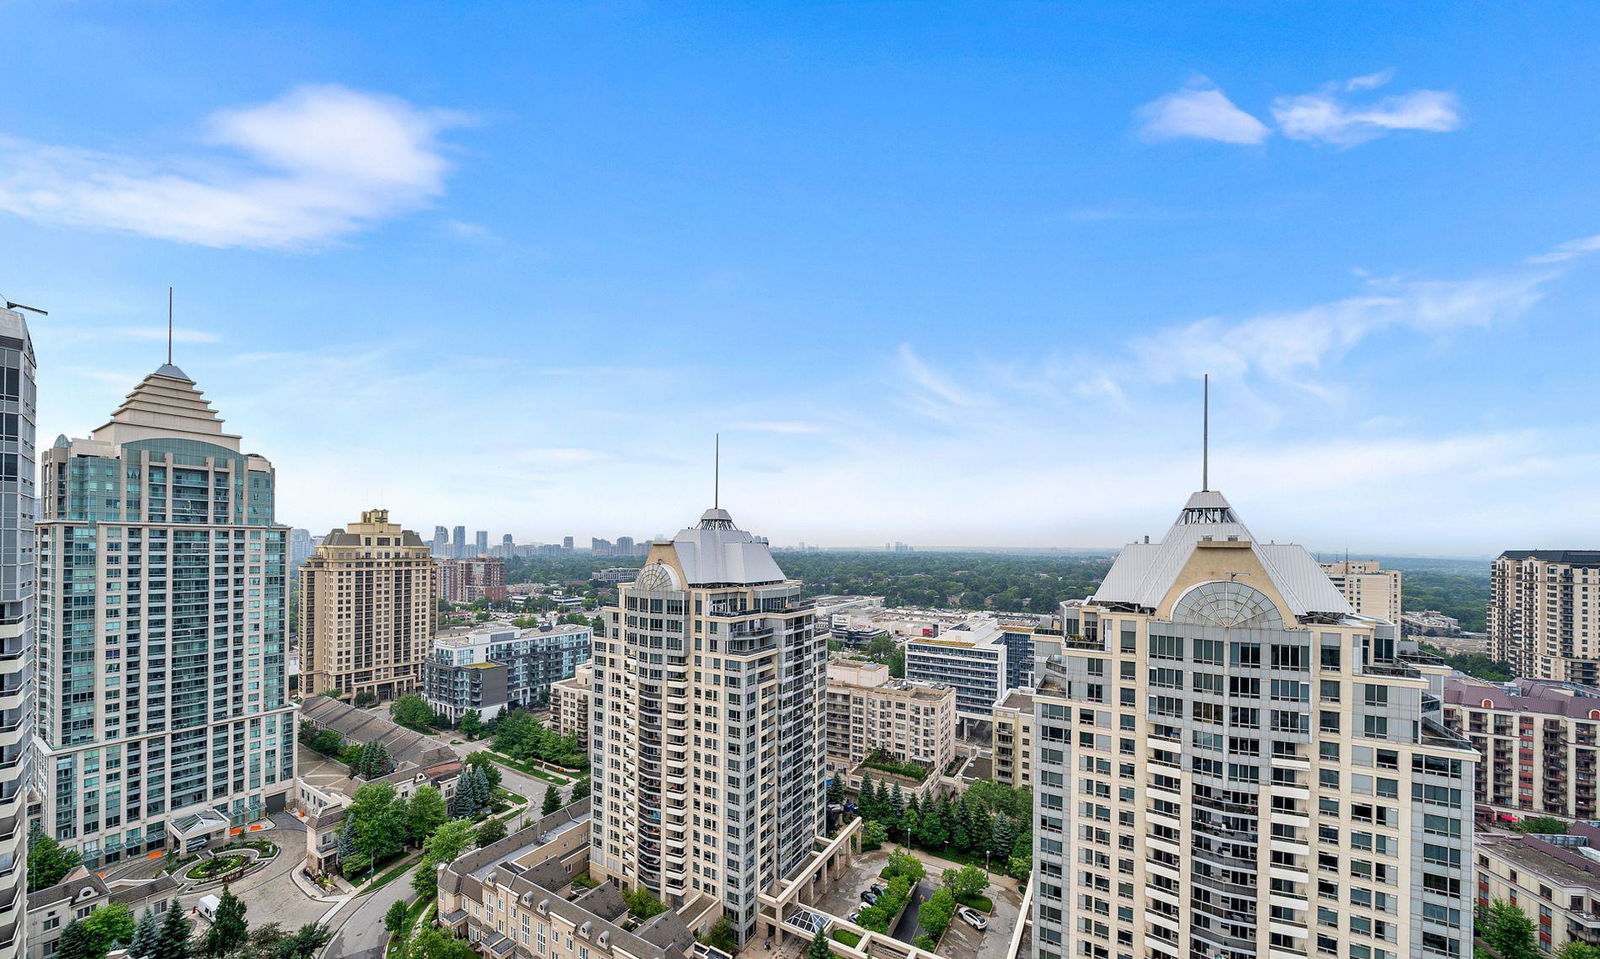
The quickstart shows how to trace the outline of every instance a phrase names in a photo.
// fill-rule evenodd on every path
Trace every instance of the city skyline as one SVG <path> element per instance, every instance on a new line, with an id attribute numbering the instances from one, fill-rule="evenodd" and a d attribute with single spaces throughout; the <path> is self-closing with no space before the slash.
<path id="1" fill-rule="evenodd" d="M 1483 11 L 1466 24 L 1427 4 L 1396 11 L 1178 18 L 1119 8 L 945 10 L 913 22 L 868 5 L 797 21 L 790 9 L 681 12 L 601 7 L 563 14 L 485 3 L 463 18 L 422 10 L 380 26 L 351 11 L 290 4 L 269 14 L 195 5 L 169 20 L 99 9 L 11 4 L 4 21 L 36 54 L 1 110 L 0 213 L 12 242 L 1 293 L 51 310 L 33 329 L 40 351 L 64 359 L 41 370 L 41 435 L 82 432 L 162 357 L 166 285 L 176 285 L 177 359 L 284 472 L 279 517 L 317 531 L 376 506 L 421 523 L 442 515 L 540 538 L 562 528 L 637 530 L 701 506 L 710 488 L 711 435 L 724 433 L 723 498 L 778 543 L 1112 546 L 1163 517 L 1167 489 L 1192 487 L 1198 471 L 1196 380 L 1214 377 L 1213 472 L 1270 527 L 1319 551 L 1489 557 L 1510 545 L 1573 547 L 1600 535 L 1582 362 L 1595 349 L 1597 214 L 1587 194 L 1597 144 L 1561 104 L 1590 101 L 1581 47 L 1596 25 L 1566 11 Z M 420 469 L 369 429 L 375 411 L 404 408 L 475 474 Z M 660 453 L 649 440 L 663 419 L 702 442 Z M 318 38 L 292 59 L 262 37 Z M 1494 399 L 1536 390 L 1545 402 L 1512 410 Z M 481 71 L 459 71 L 451 51 L 470 50 Z"/>

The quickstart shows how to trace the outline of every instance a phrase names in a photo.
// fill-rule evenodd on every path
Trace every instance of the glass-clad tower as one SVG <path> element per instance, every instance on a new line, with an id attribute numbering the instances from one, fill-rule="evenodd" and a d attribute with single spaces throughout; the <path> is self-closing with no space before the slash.
<path id="1" fill-rule="evenodd" d="M 20 313 L 0 308 L 0 959 L 26 955 L 26 805 L 32 755 L 32 653 L 34 628 L 35 408 L 35 360 L 27 326 Z"/>
<path id="2" fill-rule="evenodd" d="M 168 363 L 142 381 L 105 423 L 86 438 L 61 438 L 42 456 L 42 510 L 39 528 L 39 729 L 44 743 L 39 772 L 43 795 L 41 827 L 97 865 L 165 849 L 183 851 L 282 806 L 294 783 L 293 709 L 286 699 L 285 578 L 288 528 L 274 522 L 274 471 L 268 459 L 245 451 L 184 372 Z"/>

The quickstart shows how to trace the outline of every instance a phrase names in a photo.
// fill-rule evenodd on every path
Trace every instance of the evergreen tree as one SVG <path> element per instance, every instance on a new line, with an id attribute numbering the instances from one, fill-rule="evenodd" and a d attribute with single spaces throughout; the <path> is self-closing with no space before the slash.
<path id="1" fill-rule="evenodd" d="M 813 938 L 806 951 L 805 959 L 831 959 L 833 953 L 827 941 L 819 931 Z"/>
<path id="2" fill-rule="evenodd" d="M 150 959 L 155 949 L 160 933 L 160 924 L 151 908 L 147 907 L 140 915 L 129 948 L 130 959 Z"/>
<path id="3" fill-rule="evenodd" d="M 189 938 L 192 924 L 186 919 L 176 897 L 169 902 L 167 911 L 160 928 L 158 938 L 151 959 L 190 959 Z"/>
<path id="4" fill-rule="evenodd" d="M 246 910 L 244 904 L 225 884 L 211 926 L 204 940 L 205 955 L 211 959 L 219 959 L 244 943 L 248 936 L 248 925 L 245 914 Z"/>
<path id="5" fill-rule="evenodd" d="M 450 819 L 472 819 L 475 812 L 472 808 L 472 802 L 469 772 L 463 772 L 458 778 L 447 807 L 447 811 Z"/>
<path id="6" fill-rule="evenodd" d="M 994 819 L 991 829 L 988 850 L 995 861 L 1005 862 L 1011 854 L 1017 835 L 1015 823 L 1008 815 L 997 815 Z"/>
<path id="7" fill-rule="evenodd" d="M 880 780 L 875 786 L 874 798 L 876 814 L 874 818 L 887 822 L 894 816 L 894 810 L 891 803 L 889 789 L 885 782 Z"/>
<path id="8" fill-rule="evenodd" d="M 541 810 L 542 814 L 548 816 L 560 809 L 562 804 L 558 789 L 555 785 L 551 785 L 546 788 L 543 799 Z"/>
<path id="9" fill-rule="evenodd" d="M 898 782 L 895 783 L 889 796 L 889 803 L 893 818 L 898 821 L 906 812 L 907 807 L 901 787 Z"/>
<path id="10" fill-rule="evenodd" d="M 871 820 L 879 818 L 874 790 L 874 781 L 869 773 L 864 772 L 857 797 L 857 811 L 861 818 Z"/>
<path id="11" fill-rule="evenodd" d="M 837 776 L 831 778 L 827 787 L 826 798 L 829 805 L 842 805 L 844 801 L 845 795 L 843 785 L 841 779 Z"/>
<path id="12" fill-rule="evenodd" d="M 342 861 L 348 858 L 355 852 L 354 837 L 354 820 L 347 816 L 344 821 L 337 835 L 337 857 Z"/>
<path id="13" fill-rule="evenodd" d="M 58 959 L 101 959 L 102 954 L 98 953 L 92 938 L 81 921 L 74 919 L 66 925 L 57 943 L 57 950 L 55 954 Z"/>

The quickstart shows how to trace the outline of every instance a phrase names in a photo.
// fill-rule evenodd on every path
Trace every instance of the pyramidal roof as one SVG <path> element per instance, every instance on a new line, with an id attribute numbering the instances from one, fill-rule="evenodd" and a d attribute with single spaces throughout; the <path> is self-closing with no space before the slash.
<path id="1" fill-rule="evenodd" d="M 714 507 L 703 514 L 697 526 L 681 530 L 672 541 L 680 567 L 690 585 L 736 584 L 747 585 L 781 582 L 787 578 L 772 557 L 769 544 L 757 540 L 748 532 L 738 529 L 726 510 Z"/>
<path id="2" fill-rule="evenodd" d="M 223 421 L 191 379 L 175 366 L 166 364 L 143 379 L 112 414 L 108 422 L 93 432 L 92 439 L 119 445 L 138 440 L 162 437 L 193 439 L 240 451 L 241 436 L 223 431 Z"/>
<path id="3" fill-rule="evenodd" d="M 1202 541 L 1234 541 L 1247 544 L 1296 618 L 1314 614 L 1352 616 L 1353 608 L 1309 552 L 1298 544 L 1258 543 L 1219 491 L 1203 490 L 1192 494 L 1164 538 L 1159 543 L 1134 543 L 1124 547 L 1093 597 L 1095 602 L 1127 604 L 1148 609 L 1157 609 Z"/>

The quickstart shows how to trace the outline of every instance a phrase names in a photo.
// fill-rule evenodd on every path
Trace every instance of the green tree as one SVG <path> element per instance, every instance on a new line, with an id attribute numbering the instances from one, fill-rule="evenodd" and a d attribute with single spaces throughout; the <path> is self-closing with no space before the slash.
<path id="1" fill-rule="evenodd" d="M 398 724 L 419 732 L 427 733 L 434 713 L 420 695 L 412 694 L 397 699 L 391 706 L 391 718 Z"/>
<path id="2" fill-rule="evenodd" d="M 103 956 L 113 948 L 131 943 L 136 931 L 136 922 L 130 907 L 123 903 L 109 903 L 95 909 L 82 922 L 84 930 L 89 936 L 98 956 Z"/>
<path id="3" fill-rule="evenodd" d="M 571 796 L 572 802 L 577 802 L 583 799 L 589 798 L 592 790 L 591 781 L 588 776 L 584 776 L 576 781 L 572 789 Z"/>
<path id="4" fill-rule="evenodd" d="M 64 928 L 57 942 L 56 956 L 60 959 L 102 959 L 105 953 L 97 951 L 93 939 L 80 920 L 73 919 Z"/>
<path id="5" fill-rule="evenodd" d="M 483 733 L 484 728 L 479 711 L 475 710 L 469 710 L 462 717 L 458 725 L 458 730 L 470 740 L 474 740 L 480 737 Z"/>
<path id="6" fill-rule="evenodd" d="M 942 877 L 944 884 L 949 887 L 958 901 L 964 902 L 983 894 L 989 884 L 989 876 L 978 866 L 967 865 L 958 870 L 952 869 L 944 870 Z"/>
<path id="7" fill-rule="evenodd" d="M 502 782 L 502 773 L 498 765 L 486 750 L 480 750 L 469 754 L 463 762 L 482 773 L 487 783 L 492 787 L 500 786 Z"/>
<path id="8" fill-rule="evenodd" d="M 1482 913 L 1477 935 L 1502 959 L 1536 959 L 1540 954 L 1535 938 L 1536 930 L 1533 922 L 1520 908 L 1503 900 L 1495 899 Z"/>
<path id="9" fill-rule="evenodd" d="M 861 781 L 857 797 L 857 811 L 861 818 L 869 820 L 881 819 L 881 811 L 877 803 L 874 791 L 874 782 L 870 774 L 864 772 Z"/>
<path id="10" fill-rule="evenodd" d="M 27 853 L 28 891 L 33 892 L 56 885 L 74 868 L 82 863 L 81 855 L 75 850 L 63 846 L 56 840 L 35 827 L 30 830 Z"/>
<path id="11" fill-rule="evenodd" d="M 541 813 L 547 816 L 562 808 L 562 803 L 558 788 L 553 785 L 548 785 L 545 791 L 541 807 Z"/>
<path id="12" fill-rule="evenodd" d="M 890 876 L 904 876 L 913 886 L 925 876 L 925 868 L 922 862 L 903 848 L 897 848 L 889 854 L 885 873 Z"/>
<path id="13" fill-rule="evenodd" d="M 206 956 L 215 959 L 225 956 L 244 943 L 248 935 L 245 905 L 239 898 L 233 895 L 228 887 L 224 886 L 211 926 L 204 940 L 204 951 Z"/>
<path id="14" fill-rule="evenodd" d="M 407 951 L 407 959 L 478 959 L 477 954 L 466 941 L 448 935 L 433 926 L 424 929 L 414 938 Z"/>
<path id="15" fill-rule="evenodd" d="M 477 846 L 482 847 L 487 846 L 506 838 L 508 831 L 506 825 L 499 820 L 491 818 L 482 823 L 476 834 Z"/>
<path id="16" fill-rule="evenodd" d="M 1528 834 L 1563 834 L 1568 832 L 1569 825 L 1566 821 L 1556 817 L 1548 816 L 1530 816 L 1522 819 L 1513 827 L 1516 832 Z"/>
<path id="17" fill-rule="evenodd" d="M 936 940 L 943 935 L 955 913 L 956 899 L 950 887 L 942 886 L 926 901 L 918 909 L 918 921 L 929 936 Z"/>
<path id="18" fill-rule="evenodd" d="M 827 787 L 826 797 L 827 801 L 830 805 L 843 805 L 845 798 L 845 791 L 840 777 L 836 776 L 831 778 Z"/>
<path id="19" fill-rule="evenodd" d="M 153 954 L 160 935 L 160 924 L 153 910 L 147 906 L 140 915 L 129 946 L 129 953 L 132 959 L 148 959 Z"/>
<path id="20" fill-rule="evenodd" d="M 1600 946 L 1591 945 L 1577 940 L 1571 940 L 1556 951 L 1556 959 L 1600 959 Z"/>
<path id="21" fill-rule="evenodd" d="M 882 847 L 889 839 L 887 828 L 880 822 L 876 820 L 867 820 L 863 826 L 862 837 L 862 845 L 863 851 L 871 851 Z"/>
<path id="22" fill-rule="evenodd" d="M 189 959 L 190 955 L 189 939 L 192 925 L 185 917 L 178 902 L 176 897 L 169 902 L 165 917 L 162 922 L 155 948 L 151 955 L 151 959 Z"/>
<path id="23" fill-rule="evenodd" d="M 352 776 L 368 779 L 374 779 L 387 775 L 394 768 L 386 747 L 381 741 L 374 740 L 363 745 L 356 751 L 354 761 L 350 764 Z"/>
<path id="24" fill-rule="evenodd" d="M 391 859 L 403 850 L 407 839 L 407 815 L 403 803 L 398 803 L 394 787 L 386 783 L 369 783 L 356 789 L 346 815 L 352 824 L 352 838 L 355 852 L 365 857 L 367 866 L 373 866 Z M 347 861 L 344 866 L 346 876 L 360 872 L 359 868 L 353 869 Z"/>
<path id="25" fill-rule="evenodd" d="M 424 784 L 417 789 L 408 803 L 408 822 L 410 835 L 423 841 L 448 819 L 444 802 L 437 788 L 431 785 Z"/>
<path id="26" fill-rule="evenodd" d="M 405 927 L 408 914 L 407 903 L 402 899 L 394 901 L 386 912 L 383 920 L 384 928 L 392 935 L 399 935 Z"/>
<path id="27" fill-rule="evenodd" d="M 805 959 L 832 959 L 833 953 L 827 941 L 820 932 L 814 935 L 806 951 Z"/>
<path id="28" fill-rule="evenodd" d="M 703 940 L 706 944 L 727 953 L 732 954 L 738 949 L 738 943 L 735 936 L 731 920 L 728 916 L 724 915 L 717 920 L 706 933 Z"/>
<path id="29" fill-rule="evenodd" d="M 427 897 L 437 893 L 437 867 L 454 861 L 472 846 L 477 832 L 472 821 L 465 819 L 453 819 L 439 826 L 423 845 L 424 854 L 420 863 L 413 873 L 412 886 L 420 896 Z"/>
<path id="30" fill-rule="evenodd" d="M 624 891 L 623 896 L 630 914 L 641 921 L 649 919 L 665 911 L 667 907 L 642 887 Z"/>

